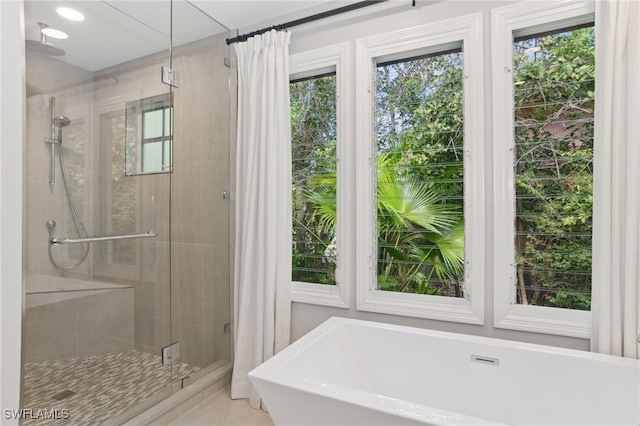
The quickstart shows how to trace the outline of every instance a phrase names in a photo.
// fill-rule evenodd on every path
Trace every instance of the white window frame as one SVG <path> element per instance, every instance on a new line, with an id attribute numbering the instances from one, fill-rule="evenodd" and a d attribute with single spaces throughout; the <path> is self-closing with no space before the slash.
<path id="1" fill-rule="evenodd" d="M 125 103 L 125 115 L 129 126 L 134 126 L 138 129 L 135 143 L 136 149 L 136 153 L 130 153 L 127 146 L 125 154 L 125 158 L 131 155 L 135 155 L 135 170 L 128 170 L 125 165 L 125 176 L 148 175 L 162 173 L 171 173 L 173 170 L 173 144 L 174 134 L 173 123 L 169 123 L 169 135 L 164 135 L 165 128 L 164 119 L 167 108 L 169 111 L 169 120 L 172 120 L 173 110 L 173 93 L 169 92 L 140 99 L 135 99 Z M 144 146 L 149 138 L 144 138 L 144 118 L 145 114 L 157 110 L 163 110 L 163 115 L 162 134 L 156 142 L 162 142 L 162 155 L 164 160 L 164 154 L 165 144 L 169 143 L 169 158 L 168 164 L 161 164 L 161 170 L 144 171 L 143 166 L 144 162 L 143 158 Z"/>
<path id="2" fill-rule="evenodd" d="M 484 324 L 484 220 L 485 215 L 484 164 L 483 144 L 484 140 L 483 69 L 482 55 L 483 47 L 482 14 L 478 13 L 356 40 L 356 124 L 357 128 L 356 189 L 357 218 L 356 231 L 357 250 L 356 254 L 357 310 L 481 325 Z M 375 122 L 375 68 L 376 58 L 382 61 L 414 57 L 421 54 L 443 51 L 462 45 L 464 71 L 464 168 L 465 262 L 464 298 L 460 298 L 381 291 L 377 289 L 376 216 L 375 205 L 376 187 Z"/>
<path id="3" fill-rule="evenodd" d="M 492 10 L 492 52 L 493 120 L 494 209 L 494 326 L 498 328 L 537 332 L 584 338 L 589 338 L 591 334 L 591 312 L 587 311 L 517 304 L 515 280 L 515 175 L 513 167 L 514 137 L 514 99 L 512 75 L 513 63 L 513 36 L 524 36 L 563 28 L 595 21 L 593 1 L 547 1 L 542 2 L 525 2 Z"/>
<path id="4" fill-rule="evenodd" d="M 348 147 L 345 142 L 350 110 L 349 99 L 346 93 L 345 79 L 350 75 L 348 67 L 348 42 L 334 45 L 290 55 L 290 80 L 325 74 L 331 72 L 336 72 L 336 91 L 337 169 L 336 173 L 337 189 L 337 227 L 336 231 L 337 265 L 335 272 L 336 284 L 331 285 L 292 281 L 291 288 L 291 301 L 296 302 L 343 308 L 349 308 L 349 296 L 348 275 L 352 242 L 347 220 L 349 200 L 348 187 L 348 166 L 351 161 Z"/>

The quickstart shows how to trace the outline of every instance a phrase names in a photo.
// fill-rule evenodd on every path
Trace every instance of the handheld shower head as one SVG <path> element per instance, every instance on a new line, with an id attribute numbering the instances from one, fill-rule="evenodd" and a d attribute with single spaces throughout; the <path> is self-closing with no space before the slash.
<path id="1" fill-rule="evenodd" d="M 68 126 L 71 122 L 71 121 L 68 117 L 64 116 L 60 116 L 52 119 L 52 124 L 57 127 L 60 128 Z"/>
<path id="2" fill-rule="evenodd" d="M 62 128 L 67 126 L 72 122 L 69 118 L 65 116 L 60 116 L 52 118 L 52 134 L 56 136 L 52 139 L 55 139 L 58 143 L 62 143 Z"/>

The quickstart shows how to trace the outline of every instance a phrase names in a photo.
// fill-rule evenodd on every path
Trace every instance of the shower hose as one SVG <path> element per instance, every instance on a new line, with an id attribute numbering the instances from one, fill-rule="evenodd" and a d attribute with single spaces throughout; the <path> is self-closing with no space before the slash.
<path id="1" fill-rule="evenodd" d="M 83 238 L 88 237 L 88 231 L 74 201 L 72 193 L 70 189 L 68 177 L 64 161 L 64 157 L 60 138 L 60 143 L 58 151 L 59 162 L 60 164 L 63 183 L 72 215 L 73 223 L 77 233 Z M 83 247 L 83 254 L 79 260 L 70 265 L 64 265 L 58 262 L 53 255 L 52 250 L 52 245 L 50 241 L 52 237 L 53 229 L 50 227 L 50 236 L 48 246 L 48 253 L 51 263 L 56 267 L 60 269 L 72 269 L 80 265 L 87 257 L 89 250 L 89 243 L 82 243 Z"/>

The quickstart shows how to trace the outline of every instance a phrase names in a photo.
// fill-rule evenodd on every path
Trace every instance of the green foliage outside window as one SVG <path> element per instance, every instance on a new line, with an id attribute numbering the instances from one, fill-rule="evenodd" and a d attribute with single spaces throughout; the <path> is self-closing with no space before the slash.
<path id="1" fill-rule="evenodd" d="M 464 296 L 463 282 L 464 262 L 463 167 L 463 93 L 462 55 L 460 51 L 378 65 L 376 72 L 376 106 L 377 191 L 378 277 L 377 288 L 381 290 L 458 297 Z"/>
<path id="2" fill-rule="evenodd" d="M 292 281 L 326 284 L 335 284 L 335 272 L 337 260 L 336 235 L 337 190 L 336 173 L 337 162 L 336 158 L 336 75 L 322 76 L 290 83 L 290 95 L 292 135 L 292 170 L 293 240 Z"/>
<path id="3" fill-rule="evenodd" d="M 516 267 L 518 303 L 578 309 L 590 309 L 594 71 L 594 31 L 592 27 L 520 40 L 514 44 L 515 141 L 514 164 L 516 175 Z M 379 65 L 376 71 L 376 108 L 378 289 L 383 290 L 457 297 L 464 297 L 463 108 L 463 68 L 461 51 Z M 292 192 L 294 201 L 293 280 L 334 284 L 336 259 L 336 161 L 335 76 L 291 84 L 291 92 L 294 175 Z"/>
<path id="4" fill-rule="evenodd" d="M 522 40 L 514 43 L 514 86 L 515 108 L 516 242 L 517 303 L 577 309 L 589 309 L 591 300 L 593 153 L 595 51 L 595 29 L 591 27 Z"/>

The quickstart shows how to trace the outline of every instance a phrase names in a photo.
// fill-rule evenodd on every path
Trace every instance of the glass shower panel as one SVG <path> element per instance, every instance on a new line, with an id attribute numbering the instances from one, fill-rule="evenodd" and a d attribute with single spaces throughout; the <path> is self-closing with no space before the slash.
<path id="1" fill-rule="evenodd" d="M 170 1 L 63 2 L 85 15 L 83 21 L 71 22 L 56 14 L 57 2 L 26 0 L 25 6 L 27 97 L 27 123 L 25 155 L 25 284 L 23 408 L 66 410 L 66 424 L 91 424 L 122 420 L 171 393 L 171 370 L 180 366 L 161 356 L 171 344 L 171 238 L 171 173 L 154 173 L 131 176 L 126 175 L 126 143 L 143 144 L 143 140 L 127 136 L 144 134 L 136 120 L 128 120 L 127 106 L 157 97 L 171 99 L 170 87 L 160 81 L 161 67 L 170 64 L 171 5 Z M 69 38 L 42 40 L 39 22 L 66 32 Z M 72 240 L 137 235 L 146 233 L 145 238 L 110 238 L 83 243 Z M 41 423 L 38 419 L 26 419 L 24 425 Z M 49 244 L 53 237 L 64 243 L 56 245 Z"/>
<path id="2" fill-rule="evenodd" d="M 178 74 L 179 87 L 173 89 L 174 113 L 174 136 L 172 190 L 172 338 L 180 347 L 180 361 L 198 370 L 189 372 L 189 383 L 231 361 L 230 308 L 230 202 L 222 195 L 230 190 L 230 77 L 236 71 L 226 66 L 229 62 L 230 48 L 224 40 L 229 37 L 229 30 L 186 1 L 173 1 L 173 33 L 172 66 Z M 175 379 L 182 379 L 187 376 L 175 369 Z"/>

